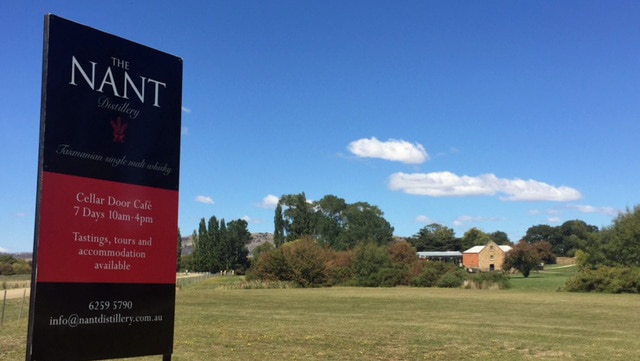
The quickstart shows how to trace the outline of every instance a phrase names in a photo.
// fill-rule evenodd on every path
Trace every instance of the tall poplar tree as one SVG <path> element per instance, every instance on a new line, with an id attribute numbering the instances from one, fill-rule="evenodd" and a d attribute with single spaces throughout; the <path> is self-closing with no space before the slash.
<path id="1" fill-rule="evenodd" d="M 207 230 L 207 226 L 204 218 L 202 218 L 199 224 L 198 233 L 198 254 L 196 266 L 197 268 L 196 270 L 200 272 L 211 272 L 211 263 L 210 259 L 211 249 L 211 242 Z"/>
<path id="2" fill-rule="evenodd" d="M 282 207 L 279 202 L 276 207 L 274 218 L 274 243 L 276 247 L 281 246 L 284 242 L 285 236 L 284 238 L 285 223 L 283 217 L 282 211 Z"/>
<path id="3" fill-rule="evenodd" d="M 220 233 L 219 222 L 215 216 L 209 218 L 207 226 L 207 233 L 209 240 L 208 259 L 209 257 L 208 267 L 209 265 L 208 272 L 214 273 L 220 270 L 221 266 L 221 251 L 219 246 L 220 238 Z"/>

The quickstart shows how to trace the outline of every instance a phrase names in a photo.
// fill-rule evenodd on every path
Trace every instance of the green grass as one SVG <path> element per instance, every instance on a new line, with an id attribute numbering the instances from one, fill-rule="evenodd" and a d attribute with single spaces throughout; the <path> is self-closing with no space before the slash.
<path id="1" fill-rule="evenodd" d="M 394 288 L 352 288 L 342 287 L 311 289 L 236 289 L 232 287 L 237 278 L 214 278 L 182 288 L 177 292 L 176 323 L 173 361 L 243 360 L 605 360 L 636 360 L 640 342 L 640 314 L 637 310 L 638 295 L 587 294 L 555 292 L 559 280 L 572 274 L 569 269 L 548 269 L 525 279 L 513 278 L 513 288 L 507 291 L 489 290 Z M 27 323 L 14 321 L 0 330 L 0 360 L 24 360 L 24 339 Z M 160 355 L 135 360 L 161 360 Z"/>
<path id="2" fill-rule="evenodd" d="M 562 266 L 552 265 L 550 266 L 545 266 L 545 271 L 535 272 L 531 272 L 528 278 L 524 278 L 520 273 L 514 274 L 510 276 L 512 288 L 511 290 L 517 292 L 554 292 L 562 289 L 567 280 L 577 272 L 577 265 Z"/>

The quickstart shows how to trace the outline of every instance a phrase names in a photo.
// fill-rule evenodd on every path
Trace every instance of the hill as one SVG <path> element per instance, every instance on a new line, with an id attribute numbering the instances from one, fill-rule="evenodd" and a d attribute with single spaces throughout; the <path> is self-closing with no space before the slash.
<path id="1" fill-rule="evenodd" d="M 269 233 L 252 233 L 252 238 L 251 242 L 246 245 L 248 249 L 250 254 L 255 248 L 261 245 L 266 242 L 270 242 L 273 243 L 273 234 Z M 187 255 L 192 253 L 194 245 L 193 244 L 193 239 L 191 235 L 187 237 L 182 237 L 181 243 L 182 247 L 182 255 Z"/>

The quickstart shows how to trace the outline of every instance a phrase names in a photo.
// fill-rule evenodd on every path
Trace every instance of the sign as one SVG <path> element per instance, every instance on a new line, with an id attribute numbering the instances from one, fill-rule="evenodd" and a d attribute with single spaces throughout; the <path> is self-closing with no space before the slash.
<path id="1" fill-rule="evenodd" d="M 34 267 L 26 361 L 92 360 L 172 353 L 175 299 L 180 134 L 181 128 L 182 59 L 118 37 L 48 14 L 45 18 L 43 81 L 37 204 L 34 247 Z"/>

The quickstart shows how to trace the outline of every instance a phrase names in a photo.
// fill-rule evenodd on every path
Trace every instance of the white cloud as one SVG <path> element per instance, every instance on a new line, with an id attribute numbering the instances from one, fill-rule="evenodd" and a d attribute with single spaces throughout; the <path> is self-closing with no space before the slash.
<path id="1" fill-rule="evenodd" d="M 186 113 L 191 113 L 191 109 L 184 106 L 182 106 L 182 111 Z"/>
<path id="2" fill-rule="evenodd" d="M 578 211 L 582 213 L 597 213 L 612 216 L 616 216 L 621 212 L 611 207 L 596 207 L 588 205 L 571 205 L 566 207 L 569 209 L 573 209 Z"/>
<path id="3" fill-rule="evenodd" d="M 454 220 L 453 224 L 456 226 L 462 226 L 466 224 L 472 223 L 485 222 L 495 222 L 499 220 L 500 219 L 492 217 L 466 216 L 459 216 Z"/>
<path id="4" fill-rule="evenodd" d="M 563 220 L 559 217 L 551 217 L 547 219 L 547 222 L 550 223 L 561 223 L 562 221 Z"/>
<path id="5" fill-rule="evenodd" d="M 214 200 L 211 197 L 199 195 L 195 197 L 195 201 L 200 203 L 207 204 L 214 204 Z"/>
<path id="6" fill-rule="evenodd" d="M 9 253 L 10 251 L 11 250 L 1 247 L 0 248 L 0 253 Z"/>
<path id="7" fill-rule="evenodd" d="M 548 201 L 565 202 L 580 199 L 583 195 L 577 190 L 566 186 L 556 187 L 533 180 L 509 179 L 499 178 L 492 174 L 486 174 L 475 177 L 465 176 L 459 176 L 450 172 L 435 172 L 431 173 L 416 173 L 412 174 L 396 173 L 390 176 L 388 185 L 391 190 L 400 191 L 409 194 L 436 197 L 488 196 L 494 196 L 498 194 L 504 194 L 499 199 L 507 201 Z"/>
<path id="8" fill-rule="evenodd" d="M 14 215 L 17 217 L 21 218 L 26 217 L 26 213 L 22 212 L 18 212 Z"/>
<path id="9" fill-rule="evenodd" d="M 264 197 L 262 201 L 258 206 L 261 208 L 271 209 L 275 209 L 279 201 L 279 198 L 274 195 L 270 194 L 265 197 Z"/>
<path id="10" fill-rule="evenodd" d="M 189 135 L 189 128 L 187 127 L 182 127 L 181 130 L 181 135 L 184 136 Z"/>
<path id="11" fill-rule="evenodd" d="M 424 223 L 426 224 L 433 223 L 431 219 L 429 217 L 422 215 L 420 215 L 416 217 L 415 221 L 419 223 Z"/>
<path id="12" fill-rule="evenodd" d="M 259 224 L 263 223 L 263 220 L 261 219 L 257 219 L 247 216 L 243 216 L 241 219 L 246 221 L 249 224 Z"/>
<path id="13" fill-rule="evenodd" d="M 397 140 L 391 139 L 385 142 L 380 141 L 374 137 L 369 139 L 365 138 L 351 142 L 348 146 L 348 150 L 355 155 L 359 157 L 370 158 L 378 158 L 391 161 L 398 161 L 407 164 L 419 164 L 424 162 L 430 158 L 422 145 L 417 143 L 413 144 L 403 140 Z"/>

